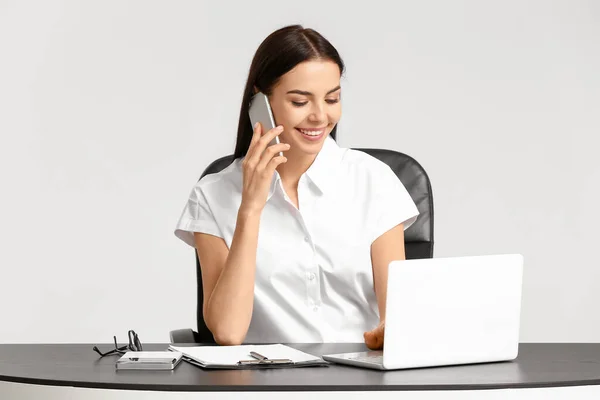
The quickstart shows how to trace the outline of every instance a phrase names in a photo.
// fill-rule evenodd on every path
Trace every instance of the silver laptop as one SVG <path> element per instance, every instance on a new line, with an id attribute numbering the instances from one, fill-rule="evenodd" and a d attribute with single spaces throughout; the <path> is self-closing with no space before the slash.
<path id="1" fill-rule="evenodd" d="M 364 352 L 322 355 L 327 361 L 369 368 L 387 370 L 514 360 L 518 354 L 523 264 L 523 256 L 519 254 L 496 255 L 392 261 L 389 265 L 384 344 L 384 350 Z"/>

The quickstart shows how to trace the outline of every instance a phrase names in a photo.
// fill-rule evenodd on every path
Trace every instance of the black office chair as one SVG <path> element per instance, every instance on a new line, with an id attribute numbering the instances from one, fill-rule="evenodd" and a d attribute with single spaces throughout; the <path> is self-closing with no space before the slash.
<path id="1" fill-rule="evenodd" d="M 391 150 L 358 148 L 356 149 L 367 153 L 388 164 L 408 190 L 420 213 L 414 224 L 405 231 L 405 253 L 407 259 L 433 258 L 433 196 L 430 181 L 425 171 L 419 163 L 411 157 L 405 154 Z M 196 261 L 197 285 L 197 314 L 198 332 L 188 329 L 178 329 L 170 332 L 171 343 L 215 343 L 213 336 L 203 320 L 203 291 L 201 269 L 200 263 L 196 251 L 194 250 Z M 216 160 L 207 167 L 200 179 L 206 175 L 219 172 L 228 166 L 233 162 L 233 154 Z"/>

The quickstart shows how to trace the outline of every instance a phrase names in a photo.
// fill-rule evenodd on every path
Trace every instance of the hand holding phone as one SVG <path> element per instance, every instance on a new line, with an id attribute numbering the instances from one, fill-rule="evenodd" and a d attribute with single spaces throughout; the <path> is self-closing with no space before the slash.
<path id="1" fill-rule="evenodd" d="M 269 146 L 283 131 L 283 127 L 280 126 L 270 130 L 264 134 L 260 122 L 255 127 L 250 145 L 246 155 L 242 162 L 243 174 L 243 184 L 242 201 L 239 209 L 245 212 L 262 212 L 267 200 L 274 173 L 277 167 L 281 164 L 286 162 L 287 158 L 283 156 L 277 156 L 277 153 L 282 154 L 290 148 L 289 144 L 285 143 L 280 143 Z"/>

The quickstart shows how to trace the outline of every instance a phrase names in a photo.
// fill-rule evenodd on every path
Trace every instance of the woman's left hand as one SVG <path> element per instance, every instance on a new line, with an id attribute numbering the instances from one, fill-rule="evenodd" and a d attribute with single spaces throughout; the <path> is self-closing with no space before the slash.
<path id="1" fill-rule="evenodd" d="M 364 337 L 365 343 L 369 349 L 374 350 L 378 350 L 383 349 L 385 324 L 385 321 L 381 321 L 379 325 L 374 329 L 368 332 L 364 332 Z"/>

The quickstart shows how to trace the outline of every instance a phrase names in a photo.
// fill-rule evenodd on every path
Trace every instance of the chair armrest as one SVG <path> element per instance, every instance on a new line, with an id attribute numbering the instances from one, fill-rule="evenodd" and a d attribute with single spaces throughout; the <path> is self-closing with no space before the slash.
<path id="1" fill-rule="evenodd" d="M 172 344 L 193 343 L 198 343 L 197 339 L 198 333 L 197 333 L 191 329 L 177 329 L 179 330 L 174 330 L 170 332 L 170 340 Z"/>

